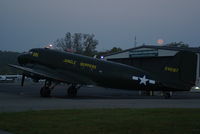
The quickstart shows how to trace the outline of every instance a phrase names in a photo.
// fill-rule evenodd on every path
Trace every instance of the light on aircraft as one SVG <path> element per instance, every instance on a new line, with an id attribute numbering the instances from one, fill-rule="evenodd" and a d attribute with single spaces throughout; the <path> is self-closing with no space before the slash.
<path id="1" fill-rule="evenodd" d="M 48 45 L 44 47 L 47 48 L 52 49 L 53 47 L 53 45 L 51 44 Z"/>

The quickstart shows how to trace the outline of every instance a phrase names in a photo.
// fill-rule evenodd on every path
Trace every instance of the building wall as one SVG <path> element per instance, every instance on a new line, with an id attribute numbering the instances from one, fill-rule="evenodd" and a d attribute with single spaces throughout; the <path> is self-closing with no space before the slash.
<path id="1" fill-rule="evenodd" d="M 104 57 L 106 58 L 104 59 L 110 59 L 123 58 L 129 58 L 129 51 L 125 52 L 124 52 L 112 55 Z"/>
<path id="2" fill-rule="evenodd" d="M 158 56 L 174 56 L 178 51 L 167 50 L 159 49 L 158 52 Z"/>
<path id="3" fill-rule="evenodd" d="M 113 59 L 128 58 L 144 57 L 152 57 L 159 56 L 157 57 L 169 56 L 173 56 L 179 51 L 169 50 L 158 49 L 152 48 L 140 48 L 138 49 L 134 49 L 127 51 L 111 55 L 107 56 L 105 56 L 105 59 Z"/>

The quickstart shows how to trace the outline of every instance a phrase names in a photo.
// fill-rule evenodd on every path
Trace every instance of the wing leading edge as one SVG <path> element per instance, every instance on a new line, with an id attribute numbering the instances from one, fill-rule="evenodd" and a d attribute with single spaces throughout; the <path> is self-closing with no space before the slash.
<path id="1" fill-rule="evenodd" d="M 88 84 L 94 84 L 94 82 L 87 78 L 76 74 L 65 70 L 64 71 L 60 70 L 51 69 L 43 66 L 35 66 L 31 68 L 27 67 L 25 67 L 17 65 L 12 65 L 10 64 L 8 65 L 14 68 L 18 69 L 31 76 L 36 76 L 42 79 L 49 79 L 61 82 L 70 83 Z"/>

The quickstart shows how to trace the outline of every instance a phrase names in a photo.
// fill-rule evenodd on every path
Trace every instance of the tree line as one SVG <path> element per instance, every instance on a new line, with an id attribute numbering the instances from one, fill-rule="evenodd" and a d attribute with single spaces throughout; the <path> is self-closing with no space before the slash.
<path id="1" fill-rule="evenodd" d="M 0 51 L 0 75 L 9 74 L 16 74 L 20 73 L 20 71 L 16 71 L 18 70 L 12 68 L 7 65 L 10 64 L 18 64 L 17 62 L 17 58 L 20 54 L 21 53 L 6 51 Z"/>

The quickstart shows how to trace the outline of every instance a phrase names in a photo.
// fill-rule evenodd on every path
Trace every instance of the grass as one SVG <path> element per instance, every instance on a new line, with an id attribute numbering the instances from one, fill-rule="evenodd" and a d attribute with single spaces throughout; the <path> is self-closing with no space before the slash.
<path id="1" fill-rule="evenodd" d="M 89 110 L 58 110 L 36 111 L 25 112 L 11 113 L 0 113 L 0 129 L 5 130 L 11 132 L 15 134 L 75 134 L 196 134 L 200 133 L 200 109 L 93 109 Z"/>

